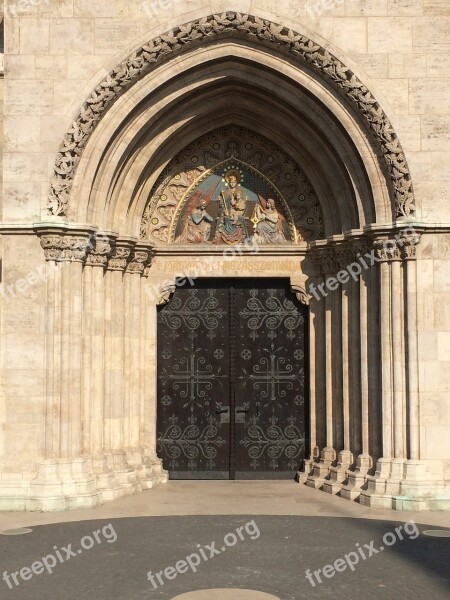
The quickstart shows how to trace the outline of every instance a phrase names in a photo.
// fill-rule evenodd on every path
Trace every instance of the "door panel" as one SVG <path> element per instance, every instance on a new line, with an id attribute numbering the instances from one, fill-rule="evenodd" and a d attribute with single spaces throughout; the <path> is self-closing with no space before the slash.
<path id="1" fill-rule="evenodd" d="M 301 466 L 306 452 L 305 426 L 306 364 L 305 349 L 307 309 L 298 302 L 287 280 L 199 280 L 193 289 L 188 287 L 178 288 L 170 302 L 158 310 L 158 452 L 172 479 L 292 478 Z"/>
<path id="2" fill-rule="evenodd" d="M 170 471 L 171 478 L 194 479 L 208 478 L 229 479 L 230 423 L 224 408 L 229 406 L 229 290 L 224 287 L 209 288 L 199 285 L 194 289 L 187 287 L 177 289 L 176 293 L 169 303 L 158 310 L 158 451 L 166 469 Z"/>
<path id="3" fill-rule="evenodd" d="M 236 379 L 235 383 L 236 411 L 242 410 L 235 429 L 235 478 L 280 478 L 293 476 L 300 466 L 305 454 L 305 311 L 285 283 L 271 281 L 269 290 L 260 283 L 236 291 Z"/>

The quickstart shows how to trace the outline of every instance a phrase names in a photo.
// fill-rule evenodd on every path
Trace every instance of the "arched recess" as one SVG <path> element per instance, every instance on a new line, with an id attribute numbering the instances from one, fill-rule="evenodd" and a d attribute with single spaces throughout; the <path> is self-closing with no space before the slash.
<path id="1" fill-rule="evenodd" d="M 151 190 L 172 157 L 191 142 L 212 130 L 228 125 L 245 127 L 273 141 L 301 166 L 318 196 L 324 215 L 326 236 L 361 228 L 370 223 L 389 223 L 398 217 L 413 216 L 414 202 L 408 167 L 398 139 L 386 115 L 366 87 L 336 58 L 307 38 L 286 28 L 252 16 L 228 13 L 209 17 L 177 28 L 139 48 L 96 87 L 67 134 L 56 162 L 49 207 L 50 213 L 81 222 L 90 222 L 104 229 L 118 231 L 123 235 L 138 237 L 141 219 Z"/>

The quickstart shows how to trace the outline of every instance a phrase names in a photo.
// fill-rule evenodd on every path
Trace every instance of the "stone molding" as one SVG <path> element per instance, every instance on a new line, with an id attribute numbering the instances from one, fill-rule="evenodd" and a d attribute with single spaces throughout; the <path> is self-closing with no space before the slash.
<path id="1" fill-rule="evenodd" d="M 178 27 L 155 38 L 137 49 L 108 74 L 95 88 L 83 105 L 66 133 L 55 162 L 48 205 L 49 213 L 56 216 L 66 216 L 75 173 L 88 140 L 106 112 L 123 93 L 165 59 L 173 57 L 188 49 L 197 47 L 209 40 L 215 40 L 227 36 L 251 40 L 286 53 L 302 64 L 306 64 L 336 89 L 355 109 L 376 141 L 385 161 L 393 195 L 393 211 L 397 217 L 414 215 L 415 203 L 410 173 L 406 158 L 398 138 L 386 114 L 368 89 L 349 68 L 327 50 L 307 37 L 284 26 L 251 15 L 232 12 L 226 12 L 205 17 Z"/>

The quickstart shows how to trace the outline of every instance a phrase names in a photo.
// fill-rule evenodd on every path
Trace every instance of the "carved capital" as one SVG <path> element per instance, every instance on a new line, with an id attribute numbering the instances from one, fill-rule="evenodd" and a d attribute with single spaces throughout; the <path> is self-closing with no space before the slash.
<path id="1" fill-rule="evenodd" d="M 322 272 L 326 275 L 332 275 L 336 273 L 339 269 L 339 265 L 337 257 L 334 248 L 323 248 L 319 254 L 319 258 L 321 265 Z"/>
<path id="2" fill-rule="evenodd" d="M 89 233 L 83 234 L 61 233 L 58 234 L 52 233 L 40 235 L 40 240 L 45 256 L 46 260 L 58 262 L 66 261 L 77 262 L 84 262 L 91 244 Z"/>
<path id="3" fill-rule="evenodd" d="M 108 264 L 108 259 L 111 254 L 112 249 L 110 241 L 103 240 L 94 242 L 93 247 L 91 251 L 88 255 L 86 261 L 86 265 L 89 266 L 95 267 L 97 266 L 105 268 Z"/>
<path id="4" fill-rule="evenodd" d="M 382 240 L 375 240 L 373 243 L 373 247 L 375 251 L 376 255 L 380 262 L 390 262 L 402 259 L 402 254 L 400 246 L 398 244 L 397 240 L 391 239 L 386 239 Z"/>
<path id="5" fill-rule="evenodd" d="M 421 235 L 416 233 L 412 235 L 403 237 L 400 241 L 402 248 L 402 253 L 404 260 L 415 260 L 417 256 L 417 248 L 420 243 L 421 239 Z"/>
<path id="6" fill-rule="evenodd" d="M 345 269 L 355 260 L 355 249 L 348 243 L 341 243 L 335 248 L 336 260 L 338 270 Z"/>
<path id="7" fill-rule="evenodd" d="M 139 274 L 143 276 L 146 265 L 151 261 L 151 254 L 149 250 L 140 250 L 135 250 L 131 260 L 128 265 L 126 269 L 126 273 Z"/>
<path id="8" fill-rule="evenodd" d="M 124 272 L 126 270 L 129 258 L 131 254 L 131 247 L 121 246 L 115 246 L 109 259 L 107 264 L 108 270 L 115 271 L 120 271 Z"/>

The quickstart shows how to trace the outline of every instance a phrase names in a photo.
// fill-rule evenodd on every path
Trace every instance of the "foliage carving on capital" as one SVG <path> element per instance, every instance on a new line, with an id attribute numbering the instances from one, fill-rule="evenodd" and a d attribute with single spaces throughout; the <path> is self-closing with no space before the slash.
<path id="1" fill-rule="evenodd" d="M 150 251 L 136 250 L 127 266 L 126 271 L 127 273 L 138 274 L 143 275 L 146 267 L 151 260 L 151 255 Z"/>
<path id="2" fill-rule="evenodd" d="M 96 267 L 94 266 L 106 267 L 108 264 L 108 260 L 111 254 L 112 248 L 110 241 L 101 241 L 96 243 L 88 255 L 86 261 L 86 265 Z"/>
<path id="3" fill-rule="evenodd" d="M 61 216 L 67 214 L 70 194 L 76 170 L 88 140 L 106 112 L 123 93 L 170 55 L 174 56 L 190 47 L 197 47 L 205 42 L 227 34 L 245 39 L 252 39 L 265 46 L 274 47 L 313 69 L 353 105 L 376 141 L 384 158 L 389 179 L 393 190 L 394 210 L 396 216 L 409 216 L 414 214 L 415 206 L 410 173 L 403 149 L 390 121 L 370 91 L 356 76 L 353 72 L 327 50 L 307 37 L 279 24 L 247 14 L 230 11 L 213 15 L 179 26 L 163 35 L 157 37 L 137 49 L 125 60 L 116 67 L 97 85 L 83 105 L 67 132 L 55 161 L 48 206 L 49 214 Z"/>
<path id="4" fill-rule="evenodd" d="M 60 262 L 64 261 L 79 262 L 84 262 L 86 258 L 90 245 L 90 237 L 88 234 L 84 235 L 62 234 L 44 234 L 40 236 L 40 241 L 47 261 L 51 261 Z"/>
<path id="5" fill-rule="evenodd" d="M 115 271 L 125 271 L 127 267 L 128 261 L 131 254 L 131 247 L 116 246 L 113 250 L 111 256 L 108 261 L 108 270 Z"/>

